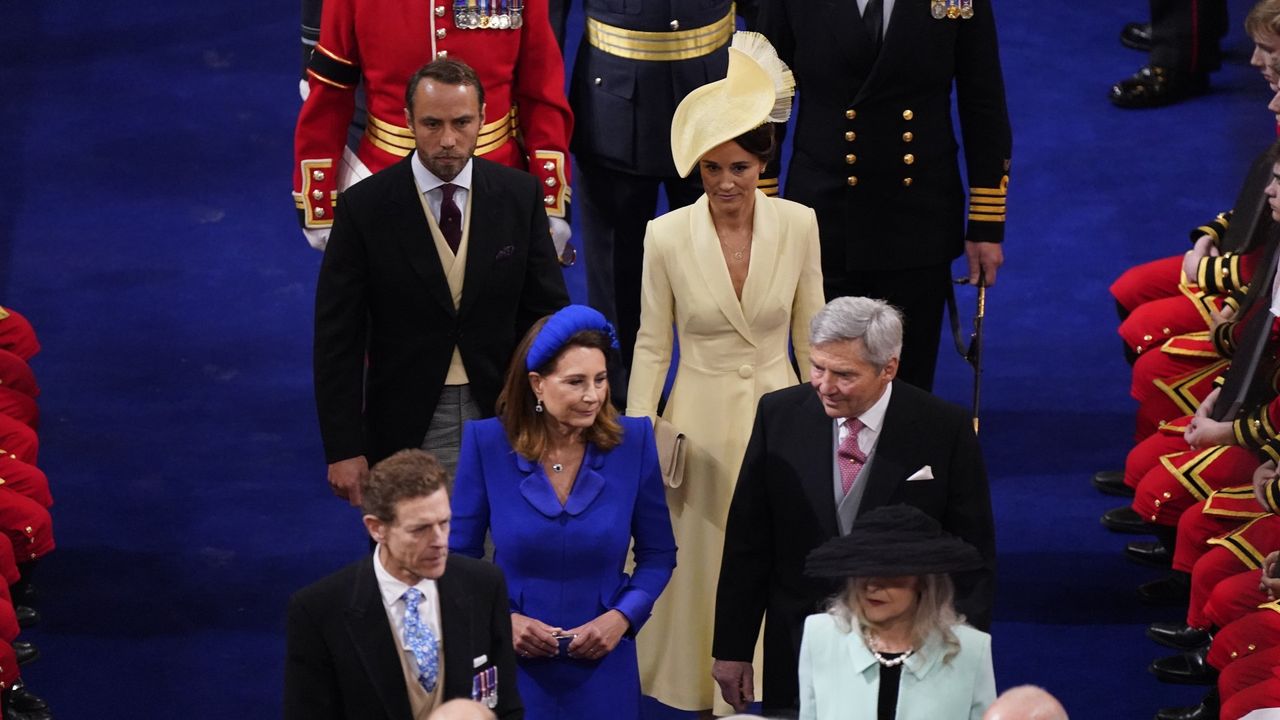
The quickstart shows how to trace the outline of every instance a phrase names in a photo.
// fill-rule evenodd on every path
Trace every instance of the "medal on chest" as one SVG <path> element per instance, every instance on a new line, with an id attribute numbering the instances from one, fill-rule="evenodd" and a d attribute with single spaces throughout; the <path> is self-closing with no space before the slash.
<path id="1" fill-rule="evenodd" d="M 931 0 L 931 13 L 934 18 L 939 20 L 946 19 L 952 20 L 961 19 L 967 20 L 974 17 L 973 0 Z"/>
<path id="2" fill-rule="evenodd" d="M 521 28 L 523 24 L 524 0 L 454 0 L 454 20 L 456 28 L 464 30 L 481 29 L 506 30 L 516 30 Z"/>

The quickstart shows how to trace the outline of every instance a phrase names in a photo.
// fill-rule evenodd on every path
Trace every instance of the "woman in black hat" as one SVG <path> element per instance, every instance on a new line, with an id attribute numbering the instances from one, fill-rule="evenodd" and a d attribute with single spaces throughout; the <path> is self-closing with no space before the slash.
<path id="1" fill-rule="evenodd" d="M 815 577 L 844 581 L 844 589 L 832 599 L 827 612 L 806 618 L 799 663 L 800 720 L 819 720 L 874 717 L 880 720 L 978 720 L 996 697 L 989 635 L 964 624 L 953 608 L 953 586 L 949 573 L 981 568 L 982 560 L 976 549 L 943 531 L 937 521 L 913 506 L 895 505 L 871 510 L 857 520 L 848 535 L 832 539 L 808 555 L 805 573 Z"/>

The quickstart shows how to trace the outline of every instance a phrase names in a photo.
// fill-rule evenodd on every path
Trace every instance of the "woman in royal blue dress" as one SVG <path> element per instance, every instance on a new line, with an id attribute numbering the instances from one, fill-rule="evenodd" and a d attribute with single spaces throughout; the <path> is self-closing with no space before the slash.
<path id="1" fill-rule="evenodd" d="M 519 660 L 518 681 L 528 720 L 601 718 L 633 720 L 639 717 L 640 689 L 634 638 L 669 579 L 676 562 L 676 552 L 651 426 L 647 419 L 619 417 L 609 401 L 608 354 L 618 348 L 612 328 L 599 312 L 584 306 L 570 306 L 536 323 L 517 348 L 493 419 L 470 422 L 465 426 L 453 497 L 450 551 L 481 557 L 486 529 L 493 536 L 494 560 L 505 572 L 510 595 L 514 644 Z M 630 576 L 624 571 L 628 548 L 633 546 L 634 570 Z"/>

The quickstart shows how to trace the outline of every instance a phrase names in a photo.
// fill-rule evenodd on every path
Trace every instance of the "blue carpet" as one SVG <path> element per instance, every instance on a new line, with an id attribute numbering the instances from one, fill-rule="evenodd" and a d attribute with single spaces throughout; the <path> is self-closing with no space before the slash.
<path id="1" fill-rule="evenodd" d="M 34 363 L 43 387 L 42 463 L 55 486 L 58 550 L 42 567 L 45 625 L 25 633 L 44 653 L 24 674 L 32 688 L 48 697 L 59 717 L 278 717 L 285 603 L 289 593 L 366 551 L 355 514 L 329 495 L 314 418 L 309 365 L 311 303 L 319 257 L 300 239 L 288 194 L 298 55 L 296 5 L 233 0 L 201 6 L 152 2 L 105 4 L 70 0 L 60 3 L 9 3 L 0 37 L 0 134 L 9 150 L 0 187 L 0 297 L 34 321 L 46 348 Z M 1001 583 L 994 632 L 998 684 L 1039 683 L 1056 693 L 1076 718 L 1149 718 L 1158 707 L 1195 701 L 1199 690 L 1160 685 L 1144 669 L 1161 652 L 1141 636 L 1145 623 L 1178 615 L 1140 607 L 1131 590 L 1157 573 L 1131 566 L 1120 555 L 1124 540 L 1099 528 L 1096 517 L 1115 503 L 1088 487 L 1088 473 L 1123 462 L 1133 413 L 1107 285 L 1125 266 L 1185 249 L 1185 230 L 1229 206 L 1250 157 L 1274 137 L 1266 87 L 1246 62 L 1250 46 L 1239 26 L 1249 4 L 1233 0 L 1228 62 L 1206 97 L 1161 111 L 1123 112 L 1108 105 L 1105 89 L 1144 60 L 1115 41 L 1123 22 L 1140 18 L 1146 4 L 998 2 L 999 22 L 1016 142 L 1006 269 L 989 295 L 983 432 L 999 530 Z M 971 376 L 958 358 L 946 357 L 939 373 L 939 394 L 967 404 Z M 569 276 L 575 297 L 583 298 L 580 268 Z M 681 716 L 650 706 L 651 719 Z"/>

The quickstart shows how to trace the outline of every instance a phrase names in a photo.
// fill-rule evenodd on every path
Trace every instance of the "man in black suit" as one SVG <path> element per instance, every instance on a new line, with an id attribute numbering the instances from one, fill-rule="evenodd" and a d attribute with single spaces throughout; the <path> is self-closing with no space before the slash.
<path id="1" fill-rule="evenodd" d="M 447 468 L 456 463 L 462 421 L 491 415 L 514 347 L 533 322 L 569 303 L 551 238 L 540 186 L 532 176 L 473 156 L 483 116 L 485 94 L 473 69 L 457 60 L 439 59 L 418 70 L 406 89 L 406 119 L 415 136 L 416 153 L 346 190 L 337 208 L 316 291 L 314 363 L 315 389 L 330 484 L 336 494 L 359 505 L 359 482 L 373 463 L 404 447 L 420 447 L 437 453 Z"/>
<path id="2" fill-rule="evenodd" d="M 989 628 L 994 590 L 995 541 L 989 491 L 982 455 L 967 412 L 895 378 L 902 339 L 902 319 L 897 310 L 880 300 L 844 297 L 829 302 L 811 321 L 811 386 L 800 385 L 767 394 L 761 399 L 729 512 L 716 603 L 713 671 L 727 702 L 741 709 L 754 698 L 751 663 L 761 621 L 765 616 L 763 702 L 769 711 L 796 708 L 798 700 L 797 667 L 804 617 L 823 610 L 822 603 L 839 589 L 803 575 L 805 556 L 829 538 L 846 534 L 856 517 L 871 508 L 902 503 L 913 505 L 936 518 L 946 530 L 978 548 L 986 561 L 984 569 L 957 579 L 957 608 L 979 629 Z"/>
<path id="3" fill-rule="evenodd" d="M 493 564 L 448 554 L 450 511 L 446 471 L 434 457 L 418 449 L 403 450 L 375 466 L 363 481 L 364 525 L 377 545 L 373 554 L 294 594 L 288 612 L 284 708 L 285 720 L 406 720 L 424 718 L 450 698 L 467 698 L 483 702 L 503 720 L 520 720 L 524 710 L 518 694 L 507 590 L 500 570 Z"/>
<path id="4" fill-rule="evenodd" d="M 824 282 L 828 299 L 846 295 L 883 298 L 902 310 L 907 320 L 899 377 L 927 391 L 932 388 L 944 304 L 950 292 L 951 262 L 963 252 L 967 255 L 970 281 L 977 283 L 980 267 L 991 285 L 1002 262 L 1006 199 L 1012 142 L 991 0 L 761 0 L 758 25 L 793 71 L 800 100 L 785 196 L 815 209 L 820 227 Z M 968 204 L 958 165 L 951 93 L 954 86 L 967 170 Z"/>

